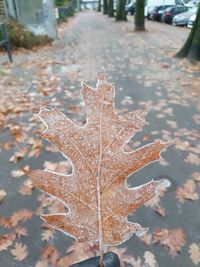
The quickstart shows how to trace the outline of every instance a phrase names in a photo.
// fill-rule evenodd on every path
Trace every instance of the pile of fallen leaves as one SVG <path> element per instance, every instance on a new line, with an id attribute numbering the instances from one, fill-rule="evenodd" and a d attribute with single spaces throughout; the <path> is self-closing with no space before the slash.
<path id="1" fill-rule="evenodd" d="M 36 46 L 41 45 L 45 45 L 50 43 L 53 41 L 47 36 L 38 36 L 28 30 L 22 25 L 15 21 L 8 21 L 6 25 L 8 32 L 9 38 L 12 48 L 23 48 L 30 49 Z M 3 37 L 1 31 L 0 32 L 0 41 Z"/>

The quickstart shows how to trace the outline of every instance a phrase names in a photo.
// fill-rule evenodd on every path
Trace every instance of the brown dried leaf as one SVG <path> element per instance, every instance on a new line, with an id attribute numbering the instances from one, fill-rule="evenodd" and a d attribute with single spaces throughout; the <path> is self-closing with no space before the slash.
<path id="1" fill-rule="evenodd" d="M 173 257 L 176 256 L 177 253 L 180 252 L 185 243 L 185 235 L 182 228 L 175 229 L 169 230 L 164 228 L 162 229 L 160 228 L 156 230 L 153 237 L 154 237 L 154 242 L 156 243 L 160 243 L 160 244 L 165 246 L 168 247 L 170 255 Z"/>
<path id="2" fill-rule="evenodd" d="M 127 265 L 129 266 L 138 267 L 142 267 L 140 258 L 137 259 L 137 261 L 133 255 L 131 255 L 127 254 L 127 248 L 118 248 L 114 247 L 116 248 L 112 248 L 108 250 L 111 251 L 117 254 L 120 260 L 120 266 L 122 267 L 126 267 Z"/>
<path id="3" fill-rule="evenodd" d="M 200 157 L 197 155 L 193 153 L 189 153 L 186 159 L 185 158 L 185 162 L 196 165 L 200 165 Z"/>
<path id="4" fill-rule="evenodd" d="M 195 200 L 199 199 L 199 197 L 197 193 L 195 192 L 196 188 L 196 185 L 194 180 L 193 179 L 189 179 L 183 186 L 184 187 L 179 187 L 176 192 L 176 198 L 180 201 L 178 202 L 184 203 L 185 199 L 192 200 L 194 201 Z"/>
<path id="5" fill-rule="evenodd" d="M 138 131 L 142 128 L 147 111 L 139 110 L 125 114 L 118 115 L 114 107 L 115 90 L 112 84 L 107 83 L 103 74 L 100 74 L 96 90 L 83 84 L 82 92 L 86 107 L 87 123 L 83 126 L 79 126 L 74 123 L 61 112 L 56 109 L 50 110 L 42 109 L 39 115 L 41 119 L 47 127 L 43 133 L 43 137 L 56 144 L 59 149 L 73 164 L 73 173 L 69 175 L 65 175 L 54 172 L 36 170 L 28 172 L 33 181 L 36 186 L 63 201 L 68 206 L 70 213 L 62 214 L 43 215 L 42 218 L 57 229 L 61 230 L 80 241 L 90 241 L 94 242 L 99 241 L 100 244 L 113 245 L 119 244 L 130 238 L 133 233 L 139 236 L 147 230 L 138 224 L 127 221 L 127 216 L 137 208 L 156 195 L 161 185 L 166 184 L 166 180 L 153 181 L 135 188 L 129 188 L 125 186 L 126 178 L 133 173 L 152 162 L 160 159 L 160 153 L 171 143 L 162 143 L 159 141 L 149 144 L 134 151 L 128 152 L 124 152 L 123 148 L 127 141 Z"/>
<path id="6" fill-rule="evenodd" d="M 0 143 L 0 147 L 3 149 L 8 151 L 8 149 L 9 151 L 12 146 L 14 144 L 10 142 L 4 142 L 6 143 Z"/>
<path id="7" fill-rule="evenodd" d="M 196 172 L 194 173 L 193 173 L 191 177 L 192 177 L 195 182 L 196 182 L 199 187 L 200 185 L 200 172 Z"/>
<path id="8" fill-rule="evenodd" d="M 43 248 L 41 259 L 42 261 L 47 260 L 54 266 L 57 266 L 57 263 L 59 258 L 59 254 L 57 250 L 51 245 L 46 246 L 44 249 Z"/>
<path id="9" fill-rule="evenodd" d="M 27 256 L 28 255 L 27 246 L 22 244 L 23 243 L 19 243 L 17 241 L 13 249 L 10 250 L 11 254 L 13 255 L 15 260 L 18 261 L 23 261 Z"/>
<path id="10" fill-rule="evenodd" d="M 42 141 L 38 139 L 36 139 L 30 138 L 28 143 L 32 146 L 31 149 L 32 150 L 28 153 L 28 157 L 36 157 L 36 158 L 40 156 L 42 147 Z"/>
<path id="11" fill-rule="evenodd" d="M 200 264 L 200 248 L 197 244 L 193 243 L 189 248 L 189 251 L 190 257 L 195 265 L 196 265 Z"/>
<path id="12" fill-rule="evenodd" d="M 166 209 L 162 207 L 159 205 L 158 205 L 155 210 L 159 215 L 163 217 L 166 216 Z"/>
<path id="13" fill-rule="evenodd" d="M 23 147 L 23 149 L 21 149 L 21 150 L 14 153 L 14 155 L 8 160 L 11 162 L 17 163 L 18 161 L 22 160 L 28 151 L 28 147 Z"/>
<path id="14" fill-rule="evenodd" d="M 12 228 L 12 224 L 10 218 L 2 217 L 0 219 L 0 225 L 5 228 L 9 228 L 7 229 Z"/>
<path id="15" fill-rule="evenodd" d="M 150 245 L 152 242 L 152 234 L 149 234 L 145 233 L 144 235 L 140 237 L 140 240 L 144 242 L 146 246 L 147 245 Z"/>
<path id="16" fill-rule="evenodd" d="M 6 250 L 12 245 L 15 238 L 13 234 L 6 234 L 8 235 L 1 236 L 0 239 L 0 251 Z"/>
<path id="17" fill-rule="evenodd" d="M 11 176 L 15 178 L 16 178 L 20 177 L 24 175 L 24 171 L 22 170 L 14 170 L 11 172 Z"/>
<path id="18" fill-rule="evenodd" d="M 71 264 L 85 260 L 88 258 L 94 257 L 96 252 L 97 252 L 97 247 L 87 242 L 83 242 L 77 243 L 79 242 L 73 242 L 71 246 L 66 250 L 67 255 L 63 258 L 58 261 L 58 266 L 61 267 L 70 266 Z"/>
<path id="19" fill-rule="evenodd" d="M 2 202 L 6 196 L 7 194 L 5 190 L 1 189 L 0 190 L 0 202 Z"/>
<path id="20" fill-rule="evenodd" d="M 146 251 L 144 254 L 145 263 L 145 267 L 158 267 L 158 264 L 156 260 L 155 255 L 150 252 L 151 251 Z"/>
<path id="21" fill-rule="evenodd" d="M 28 236 L 28 233 L 26 228 L 24 227 L 18 227 L 15 229 L 15 233 L 18 238 L 21 238 L 23 236 Z"/>
<path id="22" fill-rule="evenodd" d="M 21 126 L 19 125 L 11 125 L 10 127 L 11 133 L 16 142 L 21 143 L 19 142 L 24 142 L 24 141 L 26 137 L 25 133 L 23 131 Z"/>
<path id="23" fill-rule="evenodd" d="M 29 179 L 27 179 L 22 185 L 20 188 L 19 193 L 21 193 L 23 195 L 31 195 L 32 193 L 33 187 L 34 189 L 32 181 Z"/>
<path id="24" fill-rule="evenodd" d="M 32 218 L 32 211 L 31 211 L 24 209 L 17 212 L 14 212 L 11 217 L 10 220 L 12 227 L 13 227 L 17 226 L 20 221 L 24 221 L 28 220 Z"/>
<path id="25" fill-rule="evenodd" d="M 48 261 L 46 260 L 44 261 L 38 261 L 35 266 L 36 267 L 48 267 Z"/>
<path id="26" fill-rule="evenodd" d="M 45 229 L 42 234 L 42 240 L 44 241 L 48 241 L 53 238 L 54 234 L 54 230 L 50 229 Z"/>

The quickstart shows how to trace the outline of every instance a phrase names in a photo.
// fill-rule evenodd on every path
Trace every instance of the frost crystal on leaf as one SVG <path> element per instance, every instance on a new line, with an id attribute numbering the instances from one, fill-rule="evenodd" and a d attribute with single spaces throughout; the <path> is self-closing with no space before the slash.
<path id="1" fill-rule="evenodd" d="M 152 162 L 160 159 L 160 153 L 171 143 L 163 143 L 159 141 L 144 146 L 132 152 L 125 152 L 123 148 L 124 146 L 134 134 L 142 128 L 145 120 L 146 110 L 137 110 L 126 114 L 118 115 L 114 107 L 115 90 L 112 84 L 108 83 L 105 78 L 104 74 L 100 74 L 96 89 L 90 88 L 86 84 L 82 84 L 82 94 L 85 102 L 87 121 L 83 128 L 77 125 L 57 109 L 50 110 L 42 109 L 39 115 L 41 119 L 46 125 L 46 130 L 42 133 L 43 137 L 55 144 L 58 148 L 70 161 L 73 167 L 73 172 L 69 175 L 65 175 L 54 172 L 38 170 L 29 171 L 28 174 L 32 179 L 35 186 L 48 193 L 58 198 L 65 203 L 69 210 L 68 214 L 56 214 L 42 215 L 42 218 L 49 224 L 73 237 L 79 241 L 86 241 L 99 242 L 101 248 L 101 244 L 110 245 L 116 245 L 121 243 L 130 238 L 133 233 L 139 236 L 145 232 L 147 228 L 142 228 L 139 224 L 128 221 L 127 216 L 140 206 L 155 196 L 159 191 L 160 187 L 168 185 L 165 180 L 155 181 L 153 180 L 138 187 L 130 188 L 126 187 L 126 178 L 143 167 Z"/>

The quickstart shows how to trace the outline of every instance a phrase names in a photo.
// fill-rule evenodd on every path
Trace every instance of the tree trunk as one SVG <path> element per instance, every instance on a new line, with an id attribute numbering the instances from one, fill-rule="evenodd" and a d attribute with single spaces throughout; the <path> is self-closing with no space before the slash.
<path id="1" fill-rule="evenodd" d="M 108 14 L 108 4 L 107 0 L 103 0 L 103 14 Z"/>
<path id="2" fill-rule="evenodd" d="M 193 60 L 191 61 L 200 60 L 200 3 L 199 6 L 195 22 L 194 23 L 193 27 L 185 43 L 178 53 L 177 52 L 176 57 L 182 58 L 186 57 L 191 60 Z"/>
<path id="3" fill-rule="evenodd" d="M 136 0 L 135 15 L 135 31 L 143 31 L 145 30 L 145 26 L 144 9 L 144 0 Z"/>
<path id="4" fill-rule="evenodd" d="M 110 17 L 114 17 L 114 13 L 113 4 L 113 0 L 108 0 L 108 16 Z"/>
<path id="5" fill-rule="evenodd" d="M 101 12 L 101 0 L 98 0 L 98 12 Z"/>
<path id="6" fill-rule="evenodd" d="M 118 0 L 117 11 L 116 16 L 116 20 L 119 21 L 127 21 L 125 10 L 125 8 L 126 0 Z"/>

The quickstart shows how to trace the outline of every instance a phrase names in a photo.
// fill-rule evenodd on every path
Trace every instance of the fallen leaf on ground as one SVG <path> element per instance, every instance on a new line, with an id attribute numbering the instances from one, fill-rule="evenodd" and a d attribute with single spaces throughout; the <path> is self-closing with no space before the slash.
<path id="1" fill-rule="evenodd" d="M 47 246 L 43 248 L 41 258 L 42 261 L 47 260 L 54 266 L 57 266 L 57 263 L 59 259 L 59 254 L 57 250 L 54 246 L 50 245 L 47 245 Z"/>
<path id="2" fill-rule="evenodd" d="M 48 241 L 53 238 L 54 234 L 54 230 L 52 229 L 45 229 L 42 233 L 42 240 L 44 241 Z"/>
<path id="3" fill-rule="evenodd" d="M 18 178 L 24 175 L 24 171 L 22 170 L 15 170 L 11 171 L 11 176 L 15 178 Z"/>
<path id="4" fill-rule="evenodd" d="M 179 201 L 180 203 L 184 203 L 185 199 L 192 200 L 192 201 L 200 199 L 199 198 L 199 197 L 197 193 L 196 191 L 195 193 L 196 188 L 196 184 L 194 180 L 193 179 L 189 179 L 183 186 L 178 188 L 176 192 L 176 197 Z"/>
<path id="5" fill-rule="evenodd" d="M 12 246 L 14 239 L 15 239 L 13 235 L 3 235 L 5 236 L 1 236 L 0 239 L 0 251 L 6 250 L 11 246 Z"/>
<path id="6" fill-rule="evenodd" d="M 48 261 L 46 260 L 44 261 L 38 261 L 35 266 L 36 267 L 48 267 L 49 265 L 48 266 Z"/>
<path id="7" fill-rule="evenodd" d="M 189 250 L 190 257 L 195 265 L 198 265 L 200 262 L 200 248 L 197 244 L 193 243 L 194 244 L 190 245 Z"/>
<path id="8" fill-rule="evenodd" d="M 13 249 L 10 250 L 11 254 L 13 255 L 15 260 L 21 262 L 19 261 L 23 261 L 27 256 L 28 255 L 27 246 L 24 244 L 16 242 L 16 243 Z"/>
<path id="9" fill-rule="evenodd" d="M 29 210 L 24 209 L 13 213 L 11 217 L 10 216 L 10 220 L 12 227 L 13 227 L 17 226 L 20 221 L 24 221 L 28 220 L 32 218 L 33 212 Z"/>
<path id="10" fill-rule="evenodd" d="M 145 233 L 144 235 L 140 237 L 140 240 L 144 242 L 145 245 L 150 245 L 152 242 L 152 234 Z"/>
<path id="11" fill-rule="evenodd" d="M 29 179 L 27 179 L 22 185 L 20 188 L 19 193 L 21 193 L 23 195 L 31 195 L 32 193 L 33 187 L 34 189 L 32 181 Z"/>
<path id="12" fill-rule="evenodd" d="M 155 210 L 158 214 L 162 217 L 166 216 L 166 212 L 165 208 L 161 207 L 162 206 L 158 205 Z"/>
<path id="13" fill-rule="evenodd" d="M 2 202 L 6 196 L 7 194 L 5 190 L 1 189 L 0 190 L 0 202 Z"/>
<path id="14" fill-rule="evenodd" d="M 176 256 L 181 250 L 185 243 L 185 236 L 184 232 L 182 228 L 174 229 L 170 229 L 170 230 L 163 228 L 159 228 L 154 232 L 153 239 L 154 239 L 154 243 L 159 243 L 162 245 L 163 245 L 169 249 L 169 252 L 172 257 Z"/>
<path id="15" fill-rule="evenodd" d="M 145 266 L 150 267 L 158 267 L 158 264 L 156 260 L 155 255 L 150 252 L 151 251 L 147 251 L 144 253 L 145 265 Z"/>
<path id="16" fill-rule="evenodd" d="M 197 155 L 193 153 L 189 153 L 189 154 L 185 160 L 185 162 L 196 165 L 200 165 L 200 157 Z"/>
<path id="17" fill-rule="evenodd" d="M 58 266 L 61 267 L 69 266 L 70 265 L 74 263 L 82 261 L 88 258 L 94 257 L 97 251 L 98 251 L 98 247 L 94 245 L 87 242 L 75 242 L 75 240 L 67 250 L 66 253 L 67 255 L 59 260 L 58 262 Z"/>
<path id="18" fill-rule="evenodd" d="M 27 228 L 23 227 L 18 227 L 14 230 L 17 237 L 20 238 L 23 236 L 28 236 L 28 233 Z"/>
<path id="19" fill-rule="evenodd" d="M 191 175 L 192 179 L 196 182 L 199 187 L 200 185 L 200 172 L 196 172 Z"/>
<path id="20" fill-rule="evenodd" d="M 139 267 L 141 266 L 141 261 L 139 257 L 137 260 L 136 260 L 134 256 L 127 253 L 127 248 L 120 248 L 114 247 L 116 248 L 110 248 L 109 251 L 111 251 L 117 254 L 120 260 L 120 265 L 121 267 L 125 267 L 130 265 L 134 267 L 138 266 Z"/>

